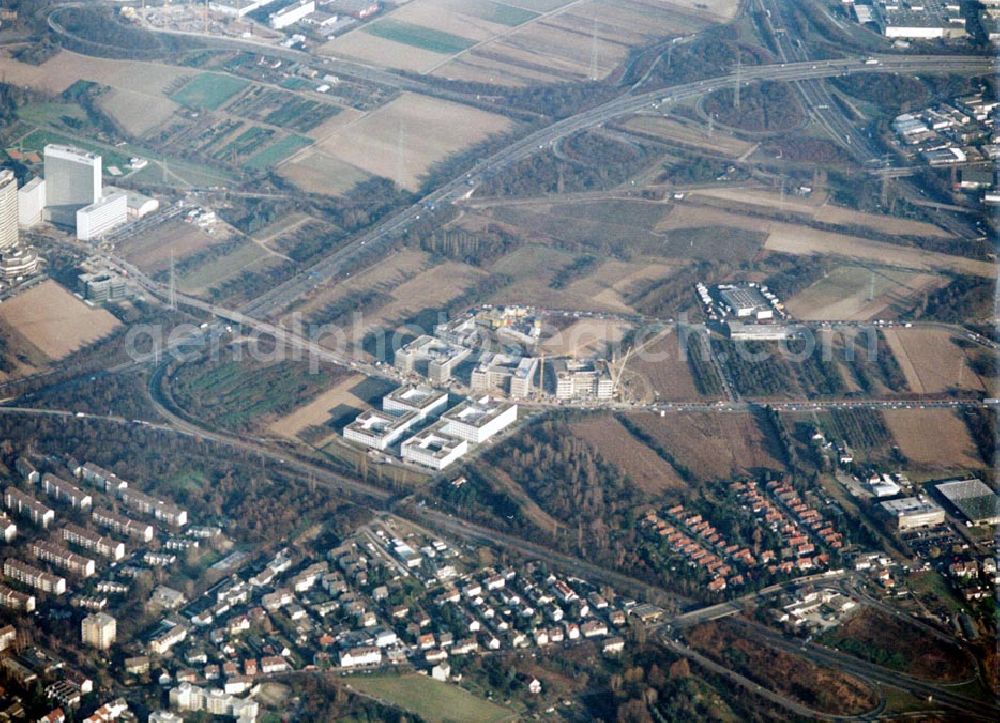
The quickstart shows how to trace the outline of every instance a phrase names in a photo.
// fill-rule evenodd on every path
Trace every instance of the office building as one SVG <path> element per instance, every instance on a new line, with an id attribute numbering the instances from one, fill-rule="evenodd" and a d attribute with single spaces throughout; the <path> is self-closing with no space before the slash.
<path id="1" fill-rule="evenodd" d="M 614 383 L 607 363 L 602 361 L 581 361 L 560 359 L 552 362 L 552 370 L 555 381 L 555 395 L 558 400 L 563 401 L 578 399 L 595 399 L 605 401 L 612 398 L 614 391 Z"/>
<path id="2" fill-rule="evenodd" d="M 447 433 L 447 423 L 440 421 L 401 443 L 401 456 L 404 461 L 438 470 L 442 470 L 465 454 L 468 450 L 468 441 L 451 435 Z"/>
<path id="3" fill-rule="evenodd" d="M 53 223 L 65 226 L 75 226 L 77 211 L 98 202 L 102 195 L 102 160 L 100 156 L 75 147 L 53 144 L 44 147 L 45 208 L 44 215 Z"/>
<path id="4" fill-rule="evenodd" d="M 125 278 L 117 274 L 106 272 L 98 273 L 83 273 L 78 276 L 78 289 L 84 299 L 96 302 L 113 301 L 125 298 L 129 295 L 129 289 Z"/>
<path id="5" fill-rule="evenodd" d="M 540 360 L 533 357 L 516 357 L 498 353 L 494 354 L 486 353 L 471 375 L 471 391 L 482 393 L 501 392 L 513 398 L 526 398 L 534 389 Z"/>
<path id="6" fill-rule="evenodd" d="M 116 621 L 114 617 L 102 612 L 86 615 L 81 624 L 81 635 L 83 643 L 101 650 L 108 650 L 115 641 L 116 633 Z"/>
<path id="7" fill-rule="evenodd" d="M 382 405 L 384 411 L 396 414 L 403 414 L 407 412 L 413 412 L 421 419 L 425 419 L 445 409 L 448 401 L 448 393 L 423 385 L 405 385 L 383 396 Z"/>
<path id="8" fill-rule="evenodd" d="M 17 180 L 12 171 L 5 169 L 0 172 L 0 251 L 11 249 L 18 244 L 19 236 L 18 195 Z"/>
<path id="9" fill-rule="evenodd" d="M 46 185 L 44 179 L 40 177 L 35 177 L 23 185 L 18 191 L 18 222 L 21 227 L 29 228 L 41 222 L 46 201 Z"/>
<path id="10" fill-rule="evenodd" d="M 366 410 L 343 429 L 343 438 L 354 441 L 375 449 L 384 450 L 400 438 L 406 431 L 420 420 L 416 412 L 408 411 L 399 416 L 375 410 Z"/>
<path id="11" fill-rule="evenodd" d="M 423 335 L 395 352 L 394 363 L 398 370 L 405 374 L 419 374 L 426 377 L 433 383 L 442 384 L 450 380 L 456 367 L 472 353 L 470 349 L 446 342 L 427 335 Z"/>
<path id="12" fill-rule="evenodd" d="M 441 430 L 446 434 L 477 444 L 482 443 L 517 421 L 517 404 L 494 401 L 489 395 L 469 400 L 444 413 L 440 419 L 445 423 Z"/>
<path id="13" fill-rule="evenodd" d="M 128 198 L 126 193 L 119 191 L 103 196 L 97 201 L 76 211 L 76 235 L 79 240 L 87 241 L 97 239 L 128 221 Z"/>

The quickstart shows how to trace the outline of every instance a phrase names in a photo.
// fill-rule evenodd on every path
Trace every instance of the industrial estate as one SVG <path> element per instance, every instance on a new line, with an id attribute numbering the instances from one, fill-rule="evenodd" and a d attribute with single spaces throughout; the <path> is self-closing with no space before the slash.
<path id="1" fill-rule="evenodd" d="M 997 645 L 998 415 L 997 237 L 1000 199 L 999 1 L 679 0 L 0 0 L 0 721 L 387 721 L 996 720 L 1000 707 Z"/>

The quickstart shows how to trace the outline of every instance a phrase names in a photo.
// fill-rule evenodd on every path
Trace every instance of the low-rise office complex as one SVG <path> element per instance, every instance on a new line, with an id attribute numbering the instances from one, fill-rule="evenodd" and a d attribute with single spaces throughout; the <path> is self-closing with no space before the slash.
<path id="1" fill-rule="evenodd" d="M 402 442 L 401 455 L 404 461 L 441 471 L 467 453 L 469 446 L 467 441 L 448 434 L 446 430 L 447 422 L 440 421 Z"/>

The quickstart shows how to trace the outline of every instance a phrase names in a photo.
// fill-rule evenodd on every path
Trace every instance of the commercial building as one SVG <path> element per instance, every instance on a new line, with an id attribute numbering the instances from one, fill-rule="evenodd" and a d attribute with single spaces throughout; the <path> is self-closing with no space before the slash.
<path id="1" fill-rule="evenodd" d="M 18 244 L 19 234 L 18 191 L 16 178 L 12 171 L 5 169 L 0 172 L 0 251 L 11 249 Z"/>
<path id="2" fill-rule="evenodd" d="M 421 420 L 433 416 L 447 407 L 448 393 L 423 385 L 405 385 L 383 396 L 382 403 L 383 410 L 395 414 L 402 414 L 408 412 L 414 412 Z"/>
<path id="3" fill-rule="evenodd" d="M 45 529 L 49 526 L 54 519 L 55 515 L 54 511 L 39 502 L 33 497 L 12 486 L 8 486 L 4 492 L 4 503 L 7 509 L 17 514 L 28 518 L 32 523 Z"/>
<path id="4" fill-rule="evenodd" d="M 560 359 L 552 361 L 552 371 L 555 381 L 555 395 L 558 400 L 564 401 L 585 398 L 603 400 L 610 400 L 614 393 L 614 384 L 607 362 L 599 360 L 589 361 L 565 360 Z"/>
<path id="5" fill-rule="evenodd" d="M 127 222 L 128 218 L 128 198 L 126 192 L 118 191 L 103 196 L 95 202 L 76 211 L 76 235 L 79 240 L 87 241 L 96 239 Z"/>
<path id="6" fill-rule="evenodd" d="M 446 434 L 478 444 L 482 443 L 517 421 L 517 405 L 512 403 L 499 402 L 486 395 L 463 403 L 444 413 L 441 418 L 444 423 L 442 430 Z"/>
<path id="7" fill-rule="evenodd" d="M 18 225 L 28 228 L 41 222 L 46 201 L 46 185 L 44 179 L 40 177 L 35 177 L 23 185 L 18 191 Z"/>
<path id="8" fill-rule="evenodd" d="M 102 160 L 100 156 L 76 147 L 53 144 L 45 145 L 43 152 L 45 191 L 45 209 L 44 214 L 51 222 L 66 226 L 74 226 L 77 220 L 76 215 L 77 211 L 98 202 L 102 195 Z"/>
<path id="9" fill-rule="evenodd" d="M 19 560 L 13 559 L 6 559 L 3 567 L 4 575 L 11 579 L 44 592 L 60 595 L 66 593 L 66 582 L 65 578 L 52 575 Z"/>
<path id="10" fill-rule="evenodd" d="M 471 388 L 473 392 L 486 393 L 502 392 L 513 398 L 524 398 L 530 395 L 534 389 L 540 360 L 533 357 L 518 357 L 497 353 L 486 353 L 471 374 Z"/>
<path id="11" fill-rule="evenodd" d="M 31 552 L 34 557 L 81 577 L 89 577 L 94 575 L 96 571 L 96 561 L 78 555 L 61 545 L 45 541 L 38 541 L 31 544 Z"/>
<path id="12" fill-rule="evenodd" d="M 420 420 L 416 412 L 408 411 L 399 416 L 376 410 L 366 410 L 344 428 L 343 433 L 344 438 L 353 441 L 358 442 L 374 449 L 384 450 L 398 440 L 406 431 Z"/>
<path id="13" fill-rule="evenodd" d="M 103 557 L 116 561 L 125 558 L 125 548 L 124 544 L 113 539 L 85 529 L 69 522 L 62 530 L 62 539 L 67 543 L 77 545 L 93 552 Z"/>
<path id="14" fill-rule="evenodd" d="M 98 273 L 83 273 L 78 276 L 78 287 L 81 294 L 85 299 L 96 302 L 111 301 L 125 298 L 130 294 L 125 278 L 115 273 L 106 272 Z"/>
<path id="15" fill-rule="evenodd" d="M 447 422 L 439 421 L 403 442 L 401 446 L 401 455 L 404 461 L 441 471 L 468 452 L 468 441 L 447 433 Z"/>
<path id="16" fill-rule="evenodd" d="M 240 18 L 273 2 L 273 0 L 213 0 L 208 3 L 209 9 L 218 12 Z"/>
<path id="17" fill-rule="evenodd" d="M 308 15 L 316 11 L 316 5 L 315 0 L 298 0 L 298 1 L 275 12 L 270 14 L 268 18 L 269 25 L 275 29 L 283 29 L 301 21 Z"/>
<path id="18" fill-rule="evenodd" d="M 160 206 L 160 202 L 156 199 L 135 191 L 108 186 L 104 192 L 105 196 L 118 192 L 125 193 L 127 205 L 127 217 L 131 220 L 138 220 L 158 210 Z"/>
<path id="19" fill-rule="evenodd" d="M 443 384 L 452 377 L 455 367 L 471 354 L 472 350 L 440 340 L 428 335 L 422 335 L 394 353 L 394 364 L 399 371 L 406 374 L 417 374 L 427 377 L 432 383 Z"/>
<path id="20" fill-rule="evenodd" d="M 949 481 L 935 485 L 937 491 L 965 517 L 969 524 L 976 526 L 987 526 L 1000 524 L 1000 498 L 997 493 L 979 479 Z"/>
<path id="21" fill-rule="evenodd" d="M 924 497 L 911 497 L 882 502 L 880 506 L 884 512 L 894 523 L 896 528 L 901 531 L 942 524 L 945 518 L 944 508 L 932 501 Z"/>
<path id="22" fill-rule="evenodd" d="M 100 650 L 108 650 L 115 641 L 116 633 L 116 621 L 114 617 L 102 612 L 98 612 L 86 616 L 81 623 L 81 637 L 83 643 L 94 647 Z"/>
<path id="23" fill-rule="evenodd" d="M 755 286 L 722 285 L 718 287 L 720 296 L 728 312 L 738 318 L 751 318 L 762 320 L 773 318 L 774 312 L 768 299 L 763 295 L 763 291 Z"/>
<path id="24" fill-rule="evenodd" d="M 888 38 L 911 40 L 948 39 L 960 38 L 966 35 L 965 24 L 957 2 L 953 10 L 939 0 L 928 0 L 920 3 L 884 2 L 881 11 L 884 35 Z"/>
<path id="25" fill-rule="evenodd" d="M 800 332 L 797 328 L 780 325 L 754 325 L 730 321 L 726 326 L 730 338 L 734 341 L 785 341 L 793 338 Z"/>
<path id="26" fill-rule="evenodd" d="M 34 248 L 17 245 L 0 251 L 0 274 L 6 280 L 12 280 L 32 275 L 37 272 L 40 260 L 38 253 Z"/>

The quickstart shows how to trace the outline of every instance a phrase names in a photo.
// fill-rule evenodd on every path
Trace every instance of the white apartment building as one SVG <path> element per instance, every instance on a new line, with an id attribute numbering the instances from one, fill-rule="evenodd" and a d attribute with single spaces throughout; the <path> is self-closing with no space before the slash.
<path id="1" fill-rule="evenodd" d="M 499 402 L 488 396 L 482 396 L 463 403 L 444 413 L 441 418 L 444 423 L 443 433 L 478 444 L 482 443 L 517 421 L 517 405 L 513 403 Z"/>
<path id="2" fill-rule="evenodd" d="M 46 199 L 46 185 L 44 179 L 40 177 L 35 177 L 23 185 L 18 191 L 17 207 L 19 225 L 28 228 L 41 222 Z"/>
<path id="3" fill-rule="evenodd" d="M 100 650 L 108 650 L 114 642 L 116 635 L 116 621 L 114 617 L 102 612 L 86 615 L 81 624 L 81 636 L 83 643 L 94 647 Z"/>
<path id="4" fill-rule="evenodd" d="M 10 249 L 18 245 L 19 237 L 18 189 L 17 180 L 12 171 L 5 169 L 0 172 L 0 251 Z"/>
<path id="5" fill-rule="evenodd" d="M 11 579 L 44 592 L 60 595 L 66 592 L 66 579 L 49 574 L 33 566 L 15 559 L 6 559 L 3 568 L 4 575 Z"/>

